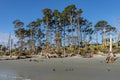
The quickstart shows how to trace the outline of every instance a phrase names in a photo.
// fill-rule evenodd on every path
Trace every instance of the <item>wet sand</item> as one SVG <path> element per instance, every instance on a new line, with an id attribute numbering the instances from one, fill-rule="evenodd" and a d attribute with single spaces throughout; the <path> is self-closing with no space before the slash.
<path id="1" fill-rule="evenodd" d="M 14 60 L 0 61 L 0 80 L 119 80 L 120 68 L 120 61 L 119 57 L 114 63 L 105 63 L 105 58 L 107 57 L 100 56 L 96 56 L 92 58 L 82 58 L 77 56 L 77 57 L 66 58 L 62 58 L 46 59 L 36 58 L 20 60 Z"/>

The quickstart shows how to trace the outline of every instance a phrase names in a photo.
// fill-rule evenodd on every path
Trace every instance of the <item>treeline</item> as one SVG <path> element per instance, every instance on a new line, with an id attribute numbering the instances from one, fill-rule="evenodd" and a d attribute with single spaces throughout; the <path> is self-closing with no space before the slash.
<path id="1" fill-rule="evenodd" d="M 83 49 L 80 48 L 84 48 L 84 50 L 85 50 L 90 47 L 88 45 L 93 45 L 93 43 L 91 44 L 90 43 L 94 38 L 94 44 L 99 44 L 102 42 L 102 43 L 105 47 L 107 44 L 107 39 L 108 39 L 106 35 L 113 34 L 116 32 L 116 28 L 110 25 L 107 21 L 103 20 L 98 21 L 94 26 L 92 23 L 92 22 L 86 19 L 82 16 L 83 12 L 83 10 L 78 8 L 73 4 L 66 6 L 61 12 L 58 10 L 52 10 L 48 8 L 44 8 L 42 11 L 43 15 L 43 17 L 30 22 L 28 25 L 24 25 L 24 24 L 25 23 L 20 20 L 14 20 L 13 22 L 15 30 L 14 29 L 15 35 L 18 39 L 18 42 L 15 44 L 14 45 L 17 50 L 18 48 L 19 53 L 20 53 L 26 50 L 30 50 L 30 51 L 35 53 L 36 50 L 38 51 L 36 53 L 41 52 L 41 50 L 48 50 L 52 48 L 53 50 L 57 52 L 61 51 L 63 53 L 67 52 L 67 50 L 69 50 L 68 52 L 72 52 L 76 50 L 82 51 Z M 102 40 L 100 43 L 100 35 L 102 35 Z M 70 49 L 73 48 L 75 49 Z"/>

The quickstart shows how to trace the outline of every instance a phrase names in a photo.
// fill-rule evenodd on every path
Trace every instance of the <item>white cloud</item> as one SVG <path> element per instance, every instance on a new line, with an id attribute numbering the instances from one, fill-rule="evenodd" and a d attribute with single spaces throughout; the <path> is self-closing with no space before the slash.
<path id="1" fill-rule="evenodd" d="M 6 33 L 0 32 L 0 44 L 7 44 L 9 39 L 9 35 L 10 35 L 9 33 Z M 17 39 L 14 34 L 11 34 L 11 36 L 11 40 L 12 38 L 15 43 L 17 41 Z"/>

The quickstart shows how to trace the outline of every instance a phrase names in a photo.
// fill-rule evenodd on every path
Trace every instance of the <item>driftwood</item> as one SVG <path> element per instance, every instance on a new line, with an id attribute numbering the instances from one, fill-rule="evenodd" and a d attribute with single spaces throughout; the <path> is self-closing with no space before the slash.
<path id="1" fill-rule="evenodd" d="M 82 53 L 82 56 L 85 58 L 92 58 L 93 57 L 93 53 L 89 52 L 86 52 Z"/>
<path id="2" fill-rule="evenodd" d="M 106 63 L 112 63 L 116 60 L 115 59 L 113 56 L 112 58 L 108 57 L 106 59 Z"/>

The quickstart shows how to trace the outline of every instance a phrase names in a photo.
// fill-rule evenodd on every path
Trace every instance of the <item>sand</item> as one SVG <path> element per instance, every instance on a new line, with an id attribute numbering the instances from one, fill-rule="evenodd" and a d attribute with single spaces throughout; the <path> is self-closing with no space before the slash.
<path id="1" fill-rule="evenodd" d="M 119 57 L 114 63 L 105 63 L 105 56 L 95 56 L 92 58 L 83 58 L 79 56 L 74 56 L 76 57 L 66 58 L 56 58 L 50 59 L 34 58 L 30 59 L 16 60 L 12 60 L 0 61 L 0 80 L 119 80 L 120 68 L 120 61 Z"/>

